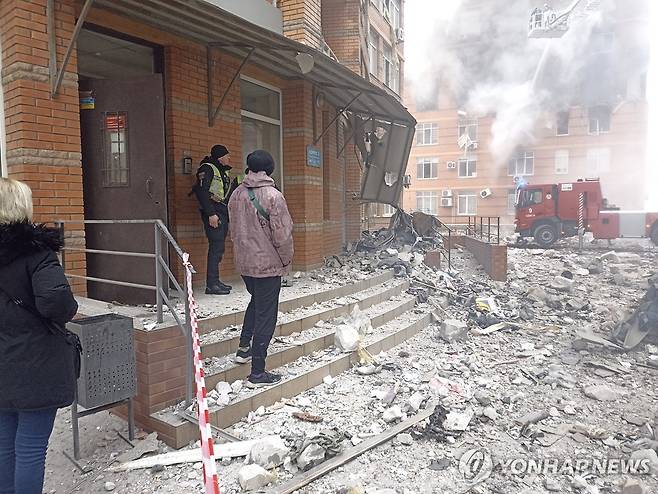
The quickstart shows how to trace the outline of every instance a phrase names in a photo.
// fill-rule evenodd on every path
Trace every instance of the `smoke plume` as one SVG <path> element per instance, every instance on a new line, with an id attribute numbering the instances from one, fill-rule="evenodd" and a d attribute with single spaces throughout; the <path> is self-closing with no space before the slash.
<path id="1" fill-rule="evenodd" d="M 571 16 L 570 29 L 559 39 L 528 39 L 529 14 L 537 6 L 542 7 L 544 2 L 539 0 L 462 0 L 451 19 L 434 23 L 434 29 L 425 48 L 423 69 L 411 74 L 414 95 L 421 106 L 427 102 L 445 99 L 438 96 L 441 91 L 447 91 L 458 107 L 475 116 L 494 115 L 490 152 L 497 163 L 505 163 L 517 148 L 532 144 L 535 130 L 544 117 L 552 116 L 545 121 L 552 126 L 555 112 L 568 109 L 571 104 L 613 104 L 623 91 L 620 72 L 645 70 L 647 54 L 633 52 L 634 61 L 623 60 L 627 55 L 605 44 L 617 42 L 608 36 L 615 11 L 615 0 L 583 0 Z M 552 1 L 551 6 L 558 12 L 567 7 L 573 0 Z M 646 41 L 637 40 L 638 46 Z"/>

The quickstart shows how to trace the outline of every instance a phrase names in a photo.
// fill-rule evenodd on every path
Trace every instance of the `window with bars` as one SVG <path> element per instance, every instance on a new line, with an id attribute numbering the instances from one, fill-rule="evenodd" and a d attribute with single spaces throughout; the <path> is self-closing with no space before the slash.
<path id="1" fill-rule="evenodd" d="M 438 123 L 418 123 L 416 129 L 416 145 L 433 145 L 438 144 Z"/>
<path id="2" fill-rule="evenodd" d="M 427 214 L 436 214 L 438 208 L 438 204 L 439 198 L 438 192 L 434 191 L 416 191 L 416 208 L 417 210 Z"/>
<path id="3" fill-rule="evenodd" d="M 475 158 L 462 158 L 458 160 L 458 176 L 461 178 L 468 178 L 477 176 L 477 162 Z"/>
<path id="4" fill-rule="evenodd" d="M 129 163 L 127 129 L 127 112 L 122 111 L 104 113 L 104 160 L 102 166 L 102 183 L 104 187 L 125 187 L 129 186 Z"/>
<path id="5" fill-rule="evenodd" d="M 517 176 L 534 175 L 534 153 L 529 151 L 520 151 L 510 159 L 508 166 L 508 176 Z"/>
<path id="6" fill-rule="evenodd" d="M 438 158 L 422 158 L 417 160 L 417 179 L 434 179 L 438 178 Z"/>

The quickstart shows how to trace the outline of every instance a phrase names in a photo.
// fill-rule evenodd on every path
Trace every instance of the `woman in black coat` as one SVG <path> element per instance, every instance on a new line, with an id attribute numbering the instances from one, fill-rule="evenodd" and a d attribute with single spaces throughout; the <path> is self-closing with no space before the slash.
<path id="1" fill-rule="evenodd" d="M 63 244 L 58 231 L 32 224 L 32 199 L 29 187 L 15 180 L 0 178 L 0 494 L 42 494 L 46 452 L 57 409 L 72 404 L 77 377 L 72 347 L 62 333 L 55 330 L 72 319 L 77 311 L 77 305 L 56 254 Z"/>

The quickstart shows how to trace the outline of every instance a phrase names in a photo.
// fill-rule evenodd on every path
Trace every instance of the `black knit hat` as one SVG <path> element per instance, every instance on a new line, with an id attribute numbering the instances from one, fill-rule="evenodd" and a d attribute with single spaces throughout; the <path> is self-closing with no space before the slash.
<path id="1" fill-rule="evenodd" d="M 255 172 L 265 171 L 268 176 L 274 172 L 275 164 L 274 160 L 270 153 L 264 150 L 257 150 L 250 153 L 247 157 L 247 163 L 248 169 L 252 172 L 257 173 Z"/>
<path id="2" fill-rule="evenodd" d="M 223 145 L 219 144 L 212 146 L 211 153 L 211 157 L 214 159 L 218 159 L 229 154 L 229 152 L 227 148 Z"/>

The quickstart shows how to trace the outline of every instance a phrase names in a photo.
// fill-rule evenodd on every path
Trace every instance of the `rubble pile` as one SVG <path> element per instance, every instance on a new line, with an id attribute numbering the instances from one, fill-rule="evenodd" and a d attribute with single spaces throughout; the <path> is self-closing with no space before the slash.
<path id="1" fill-rule="evenodd" d="M 516 472 L 504 467 L 516 459 L 641 458 L 654 468 L 657 446 L 658 409 L 656 323 L 658 257 L 651 251 L 638 253 L 561 250 L 509 250 L 509 282 L 492 282 L 465 252 L 455 251 L 453 270 L 442 270 L 425 265 L 422 256 L 443 244 L 439 235 L 418 235 L 420 228 L 409 215 L 399 214 L 391 229 L 367 235 L 344 255 L 328 258 L 325 267 L 308 276 L 317 279 L 367 276 L 380 269 L 393 267 L 400 278 L 396 282 L 409 282 L 408 295 L 416 298 L 416 306 L 406 317 L 430 313 L 435 323 L 388 351 L 371 356 L 362 349 L 373 335 L 395 330 L 390 325 L 374 328 L 367 322 L 377 315 L 372 309 L 355 312 L 332 322 L 321 321 L 309 332 L 333 332 L 337 344 L 279 369 L 294 376 L 346 352 L 356 354 L 354 367 L 292 398 L 283 398 L 271 406 L 258 408 L 227 431 L 244 441 L 258 442 L 245 456 L 222 459 L 219 467 L 222 492 L 231 493 L 271 489 L 298 477 L 426 411 L 426 418 L 296 492 L 302 493 L 385 492 L 404 494 L 433 492 L 518 493 L 601 493 L 658 492 L 657 474 L 608 473 L 594 471 Z M 157 470 L 128 472 L 110 478 L 123 493 L 170 492 L 199 485 L 200 472 L 198 464 L 181 464 Z M 463 472 L 464 455 L 471 450 L 486 451 L 491 470 L 478 485 L 470 485 Z M 236 383 L 221 383 L 210 393 L 217 406 L 249 394 Z M 644 333 L 643 341 L 625 349 L 628 334 Z M 291 342 L 303 339 L 303 333 L 289 337 Z"/>

